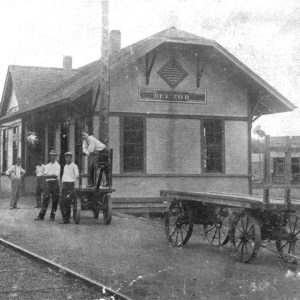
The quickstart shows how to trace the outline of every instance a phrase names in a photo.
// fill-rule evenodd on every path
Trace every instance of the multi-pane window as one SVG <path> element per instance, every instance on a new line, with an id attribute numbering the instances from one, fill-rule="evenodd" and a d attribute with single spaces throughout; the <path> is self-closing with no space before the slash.
<path id="1" fill-rule="evenodd" d="M 203 139 L 204 145 L 203 162 L 204 172 L 224 172 L 223 163 L 224 165 L 223 158 L 223 124 L 222 120 L 212 119 L 208 119 L 203 121 Z"/>
<path id="2" fill-rule="evenodd" d="M 13 150 L 12 148 L 13 152 L 13 162 L 14 164 L 18 155 L 19 145 L 19 126 L 14 126 L 13 129 Z"/>
<path id="3" fill-rule="evenodd" d="M 56 128 L 54 124 L 52 124 L 48 126 L 48 153 L 53 149 L 55 149 L 55 140 Z"/>
<path id="4" fill-rule="evenodd" d="M 276 157 L 278 158 L 274 158 L 274 172 L 273 176 L 284 176 L 285 172 L 285 158 L 280 158 Z"/>
<path id="5" fill-rule="evenodd" d="M 8 130 L 6 129 L 3 130 L 2 142 L 3 146 L 2 157 L 2 172 L 5 172 L 7 170 L 8 164 Z"/>
<path id="6" fill-rule="evenodd" d="M 144 119 L 141 117 L 124 116 L 123 121 L 123 172 L 144 172 Z"/>

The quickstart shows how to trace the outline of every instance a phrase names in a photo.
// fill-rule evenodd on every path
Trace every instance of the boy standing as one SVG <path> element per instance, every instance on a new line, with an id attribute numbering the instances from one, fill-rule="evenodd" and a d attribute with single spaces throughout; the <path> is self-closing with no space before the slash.
<path id="1" fill-rule="evenodd" d="M 10 205 L 10 209 L 17 209 L 17 202 L 19 201 L 21 190 L 21 180 L 25 173 L 25 171 L 21 166 L 21 158 L 17 156 L 16 160 L 16 164 L 12 166 L 6 171 L 6 175 L 10 178 L 11 182 L 11 186 L 12 194 Z"/>
<path id="2" fill-rule="evenodd" d="M 75 182 L 76 180 L 79 176 L 78 166 L 72 161 L 72 154 L 73 153 L 69 152 L 64 153 L 66 165 L 65 163 L 62 179 L 62 187 L 60 203 L 60 208 L 63 219 L 62 225 L 63 224 L 69 224 L 70 222 L 71 208 L 71 204 L 72 204 L 70 200 L 75 200 L 76 195 L 74 191 L 75 186 Z M 70 193 L 71 197 L 71 199 L 68 198 L 70 197 L 66 197 L 67 193 Z"/>

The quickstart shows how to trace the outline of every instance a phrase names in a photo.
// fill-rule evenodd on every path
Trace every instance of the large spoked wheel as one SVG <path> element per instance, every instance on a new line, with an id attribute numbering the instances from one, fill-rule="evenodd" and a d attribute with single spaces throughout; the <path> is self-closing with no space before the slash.
<path id="1" fill-rule="evenodd" d="M 234 250 L 236 254 L 240 259 L 244 263 L 248 263 L 252 261 L 256 257 L 260 247 L 261 241 L 261 233 L 260 226 L 256 219 L 250 215 L 246 213 L 238 214 L 232 224 L 232 228 L 230 231 L 230 237 Z"/>
<path id="2" fill-rule="evenodd" d="M 97 219 L 99 218 L 100 209 L 101 205 L 100 200 L 101 202 L 101 196 L 100 194 L 95 196 L 94 197 L 94 201 L 93 210 L 94 218 Z"/>
<path id="3" fill-rule="evenodd" d="M 229 240 L 229 231 L 232 221 L 232 213 L 230 209 L 225 207 L 224 208 L 218 207 L 217 206 L 214 215 L 213 222 L 210 224 L 204 224 L 204 232 L 205 236 L 209 243 L 215 246 L 219 247 L 225 245 Z"/>
<path id="4" fill-rule="evenodd" d="M 185 203 L 181 201 L 173 201 L 170 205 L 165 217 L 165 231 L 170 244 L 179 247 L 185 245 L 189 239 L 192 233 L 193 229 L 193 216 L 192 209 Z"/>
<path id="5" fill-rule="evenodd" d="M 277 250 L 281 258 L 282 257 L 286 262 L 295 263 L 299 263 L 300 253 L 300 246 L 298 242 L 300 238 L 300 221 L 298 216 L 294 215 L 289 215 L 287 218 L 286 227 L 285 225 L 282 229 L 282 236 L 285 236 L 285 238 L 281 240 L 277 240 L 276 243 Z"/>
<path id="6" fill-rule="evenodd" d="M 79 224 L 81 216 L 81 208 L 77 208 L 76 213 L 74 217 L 75 224 Z"/>
<path id="7" fill-rule="evenodd" d="M 105 194 L 103 197 L 103 214 L 104 224 L 109 225 L 111 223 L 112 217 L 112 202 L 111 195 L 109 194 Z"/>

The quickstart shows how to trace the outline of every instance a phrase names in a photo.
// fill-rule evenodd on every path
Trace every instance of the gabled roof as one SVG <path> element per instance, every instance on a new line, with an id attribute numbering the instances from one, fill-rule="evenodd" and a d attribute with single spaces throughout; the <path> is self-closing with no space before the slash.
<path id="1" fill-rule="evenodd" d="M 171 27 L 167 29 L 124 48 L 120 49 L 117 53 L 110 57 L 109 64 L 111 70 L 127 65 L 133 62 L 165 43 L 170 43 L 191 45 L 209 47 L 213 49 L 223 58 L 234 67 L 234 70 L 249 83 L 254 91 L 258 91 L 257 98 L 259 101 L 255 108 L 257 114 L 266 114 L 290 111 L 296 108 L 293 104 L 261 78 L 215 41 L 211 40 Z M 16 115 L 58 102 L 63 101 L 71 101 L 90 89 L 95 83 L 100 81 L 100 72 L 104 65 L 100 59 L 75 70 L 71 70 L 47 68 L 50 72 L 55 72 L 54 79 L 51 75 L 41 72 L 41 76 L 29 73 L 31 77 L 30 83 L 26 79 L 23 87 L 23 95 L 25 99 L 20 110 Z M 19 85 L 22 86 L 21 82 L 27 74 L 20 72 L 19 76 Z M 41 86 L 42 90 L 35 88 L 36 85 Z M 29 92 L 25 90 L 32 88 L 35 90 Z M 18 99 L 21 99 L 18 93 L 16 90 Z M 31 99 L 32 93 L 34 96 L 32 101 Z M 39 70 L 44 68 L 35 68 Z M 14 82 L 18 82 L 15 78 Z"/>
<path id="2" fill-rule="evenodd" d="M 3 116 L 6 112 L 9 99 L 13 88 L 14 88 L 18 101 L 19 109 L 18 114 L 28 110 L 37 102 L 43 98 L 48 93 L 54 90 L 64 81 L 72 77 L 80 71 L 73 69 L 51 68 L 10 65 L 8 68 L 0 109 L 0 116 Z"/>

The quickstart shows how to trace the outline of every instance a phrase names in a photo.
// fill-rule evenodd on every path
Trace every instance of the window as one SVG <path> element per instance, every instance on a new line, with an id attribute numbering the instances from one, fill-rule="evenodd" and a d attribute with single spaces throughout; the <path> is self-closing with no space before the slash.
<path id="1" fill-rule="evenodd" d="M 8 130 L 6 129 L 3 130 L 3 135 L 2 140 L 3 144 L 2 161 L 2 171 L 4 172 L 6 171 L 8 166 L 7 167 L 8 161 Z"/>
<path id="2" fill-rule="evenodd" d="M 48 153 L 53 149 L 55 149 L 55 143 L 56 129 L 55 124 L 50 124 L 48 127 L 48 149 L 47 153 Z"/>
<path id="3" fill-rule="evenodd" d="M 223 120 L 203 120 L 203 140 L 204 144 L 203 163 L 203 168 L 205 172 L 224 172 L 223 163 L 224 165 L 223 158 Z"/>
<path id="4" fill-rule="evenodd" d="M 274 176 L 284 176 L 285 172 L 285 158 L 280 158 L 276 157 L 278 158 L 274 158 Z"/>
<path id="5" fill-rule="evenodd" d="M 123 147 L 122 151 L 123 157 L 123 172 L 144 172 L 144 127 L 144 119 L 141 117 L 131 117 L 127 116 L 123 118 Z"/>
<path id="6" fill-rule="evenodd" d="M 13 162 L 14 164 L 18 155 L 19 145 L 19 126 L 14 126 L 13 129 L 13 146 L 12 144 L 13 148 L 12 150 L 13 152 Z"/>

